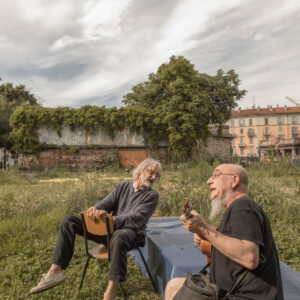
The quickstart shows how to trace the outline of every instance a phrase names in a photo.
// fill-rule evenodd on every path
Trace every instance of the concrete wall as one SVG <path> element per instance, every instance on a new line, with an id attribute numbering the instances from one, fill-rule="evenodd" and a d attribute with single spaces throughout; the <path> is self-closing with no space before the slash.
<path id="1" fill-rule="evenodd" d="M 95 130 L 91 133 L 83 129 L 77 129 L 73 131 L 68 127 L 64 127 L 61 132 L 61 138 L 57 135 L 56 131 L 43 127 L 38 130 L 39 138 L 39 142 L 42 143 L 51 144 L 59 146 L 65 145 L 70 146 L 84 146 L 91 145 L 114 146 L 146 146 L 143 136 L 129 130 L 130 129 L 125 129 L 121 131 L 116 131 L 114 137 L 109 136 L 108 132 L 104 129 L 100 127 Z"/>

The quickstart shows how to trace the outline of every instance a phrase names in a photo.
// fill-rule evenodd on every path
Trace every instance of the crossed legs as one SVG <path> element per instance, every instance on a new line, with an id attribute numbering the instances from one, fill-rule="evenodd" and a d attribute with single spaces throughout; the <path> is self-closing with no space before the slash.
<path id="1" fill-rule="evenodd" d="M 121 229 L 115 231 L 111 237 L 110 248 L 111 253 L 110 274 L 110 278 L 107 289 L 104 295 L 104 300 L 110 300 L 114 299 L 116 289 L 119 281 L 126 281 L 127 265 L 127 252 L 132 249 L 136 238 L 136 234 L 134 230 L 130 229 Z M 74 252 L 75 238 L 77 234 L 83 236 L 83 231 L 82 222 L 79 217 L 70 215 L 64 218 L 61 225 L 53 257 L 52 264 L 47 274 L 50 275 L 54 275 L 60 273 L 62 269 L 66 269 L 70 262 Z M 106 245 L 107 241 L 105 236 L 101 237 L 90 234 L 88 234 L 88 239 Z"/>

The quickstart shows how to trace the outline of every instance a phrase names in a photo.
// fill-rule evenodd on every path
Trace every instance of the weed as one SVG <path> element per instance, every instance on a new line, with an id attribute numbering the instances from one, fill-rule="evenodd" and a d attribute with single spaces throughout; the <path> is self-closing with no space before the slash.
<path id="1" fill-rule="evenodd" d="M 70 172 L 65 169 L 49 170 L 46 174 L 36 173 L 22 173 L 15 169 L 8 172 L 0 171 L 0 299 L 28 299 L 30 288 L 38 282 L 51 263 L 52 255 L 61 221 L 66 214 L 76 214 L 92 205 L 99 199 L 103 198 L 112 190 L 116 183 L 115 177 L 121 179 L 130 177 L 130 170 L 121 170 L 108 161 L 104 171 L 82 172 Z M 295 168 L 289 160 L 281 162 L 274 162 L 270 164 L 254 164 L 248 167 L 249 179 L 249 195 L 260 204 L 269 216 L 280 259 L 300 272 L 300 242 L 299 238 L 300 220 L 299 209 L 300 203 L 299 199 L 300 191 L 299 185 L 300 177 L 299 169 Z M 156 214 L 160 216 L 178 216 L 182 213 L 181 209 L 185 197 L 193 199 L 194 209 L 198 211 L 207 219 L 210 208 L 210 195 L 206 182 L 213 170 L 220 162 L 215 160 L 212 164 L 203 160 L 197 159 L 193 161 L 176 163 L 165 166 L 161 180 L 155 188 L 160 193 L 160 201 Z M 104 292 L 108 281 L 108 266 L 106 262 L 91 261 L 82 290 L 77 292 L 85 261 L 84 247 L 80 236 L 76 241 L 75 253 L 70 265 L 66 272 L 67 280 L 63 286 L 55 288 L 40 295 L 30 297 L 34 299 L 99 299 Z M 153 292 L 151 284 L 141 273 L 135 263 L 129 260 L 128 269 L 128 280 L 124 286 L 130 299 L 161 299 L 161 297 Z M 118 290 L 117 299 L 122 299 L 121 295 Z M 48 178 L 56 180 L 44 181 Z"/>

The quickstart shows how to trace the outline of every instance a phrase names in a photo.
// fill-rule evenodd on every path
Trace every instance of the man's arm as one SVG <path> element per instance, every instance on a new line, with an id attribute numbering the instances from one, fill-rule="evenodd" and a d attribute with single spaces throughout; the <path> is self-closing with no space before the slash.
<path id="1" fill-rule="evenodd" d="M 119 185 L 117 185 L 112 191 L 111 193 L 106 196 L 103 200 L 99 201 L 93 206 L 87 209 L 87 216 L 94 219 L 99 219 L 112 211 L 113 211 L 114 204 L 116 200 L 117 190 Z"/>
<path id="2" fill-rule="evenodd" d="M 187 230 L 188 230 L 199 235 L 200 238 L 208 241 L 217 249 L 226 256 L 236 262 L 248 269 L 252 270 L 256 269 L 259 263 L 259 247 L 256 243 L 249 241 L 230 237 L 218 232 L 211 226 L 207 224 L 203 218 L 199 214 L 192 210 L 191 216 L 188 220 L 183 216 L 181 216 L 181 220 Z"/>

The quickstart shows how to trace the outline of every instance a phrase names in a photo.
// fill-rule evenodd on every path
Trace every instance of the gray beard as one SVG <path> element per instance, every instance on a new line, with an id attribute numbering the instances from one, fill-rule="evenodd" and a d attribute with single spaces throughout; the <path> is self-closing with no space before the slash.
<path id="1" fill-rule="evenodd" d="M 143 174 L 142 173 L 141 180 L 142 185 L 148 188 L 151 188 L 153 184 L 152 182 L 148 181 L 147 182 L 147 177 Z"/>
<path id="2" fill-rule="evenodd" d="M 225 211 L 225 205 L 230 198 L 232 197 L 234 191 L 230 190 L 221 198 L 217 198 L 213 199 L 211 205 L 211 209 L 209 217 L 209 220 L 213 220 L 223 212 Z"/>

